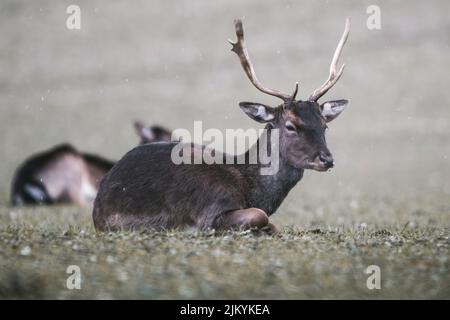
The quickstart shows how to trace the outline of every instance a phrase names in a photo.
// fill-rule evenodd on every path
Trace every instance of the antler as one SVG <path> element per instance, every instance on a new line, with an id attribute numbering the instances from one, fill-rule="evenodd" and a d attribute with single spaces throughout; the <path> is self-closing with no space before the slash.
<path id="1" fill-rule="evenodd" d="M 350 20 L 348 17 L 346 20 L 344 31 L 342 36 L 335 51 L 334 55 L 331 62 L 329 75 L 328 78 L 323 85 L 313 91 L 309 98 L 310 101 L 316 101 L 327 92 L 330 88 L 334 86 L 341 76 L 345 67 L 345 64 L 342 65 L 338 72 L 336 72 L 337 63 L 341 54 L 342 49 L 347 40 L 350 28 Z"/>
<path id="2" fill-rule="evenodd" d="M 291 95 L 283 93 L 277 90 L 264 87 L 257 78 L 251 62 L 246 48 L 244 42 L 244 35 L 242 23 L 240 19 L 234 20 L 237 39 L 237 41 L 235 42 L 228 40 L 232 47 L 231 51 L 235 52 L 238 56 L 240 60 L 242 66 L 250 81 L 256 88 L 264 93 L 280 98 L 284 101 L 294 100 L 296 95 L 298 91 L 298 83 L 296 83 L 294 91 Z"/>

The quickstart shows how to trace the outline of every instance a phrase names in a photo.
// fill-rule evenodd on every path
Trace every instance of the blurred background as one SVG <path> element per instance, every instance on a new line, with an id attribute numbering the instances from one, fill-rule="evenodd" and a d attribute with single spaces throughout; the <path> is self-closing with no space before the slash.
<path id="1" fill-rule="evenodd" d="M 0 202 L 6 205 L 9 195 L 10 182 L 17 166 L 28 156 L 63 142 L 71 143 L 80 150 L 97 153 L 111 159 L 118 159 L 139 142 L 131 123 L 135 120 L 177 128 L 192 129 L 194 120 L 202 120 L 204 128 L 261 128 L 238 109 L 238 101 L 254 101 L 276 106 L 280 101 L 256 90 L 247 79 L 227 40 L 235 38 L 233 18 L 243 18 L 247 45 L 258 76 L 265 85 L 290 92 L 297 80 L 300 84 L 299 98 L 304 99 L 326 79 L 331 58 L 348 16 L 352 19 L 350 36 L 341 58 L 347 67 L 341 80 L 322 100 L 349 98 L 351 104 L 339 119 L 332 123 L 327 134 L 328 144 L 336 160 L 336 167 L 329 173 L 307 172 L 301 183 L 291 193 L 279 211 L 294 211 L 306 198 L 331 203 L 345 197 L 345 206 L 358 207 L 357 197 L 369 197 L 380 203 L 387 200 L 391 204 L 412 199 L 443 202 L 439 208 L 447 217 L 450 188 L 450 126 L 449 55 L 450 5 L 449 1 L 344 1 L 146 1 L 112 2 L 108 1 L 3 1 L 0 5 L 0 147 L 2 156 Z M 81 30 L 66 29 L 66 7 L 75 3 L 81 7 Z M 369 30 L 365 24 L 368 18 L 367 7 L 374 4 L 381 8 L 381 30 Z M 378 218 L 388 218 L 389 212 L 380 209 Z"/>

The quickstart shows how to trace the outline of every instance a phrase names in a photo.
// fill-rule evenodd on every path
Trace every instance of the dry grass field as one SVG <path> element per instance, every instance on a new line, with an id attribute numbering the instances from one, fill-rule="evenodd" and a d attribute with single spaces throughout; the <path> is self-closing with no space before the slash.
<path id="1" fill-rule="evenodd" d="M 381 30 L 369 30 L 366 25 L 368 1 L 179 1 L 175 4 L 167 1 L 76 1 L 81 8 L 82 30 L 68 30 L 65 25 L 67 1 L 4 1 L 0 2 L 0 155 L 0 298 L 93 299 L 137 298 L 152 299 L 190 298 L 363 299 L 450 298 L 450 163 L 449 18 L 449 1 L 377 2 L 381 9 Z M 62 142 L 70 142 L 79 149 L 117 159 L 139 142 L 131 125 L 135 118 L 173 128 L 192 128 L 194 120 L 202 120 L 204 128 L 260 128 L 240 111 L 237 102 L 246 100 L 275 105 L 279 101 L 263 95 L 251 86 L 226 40 L 234 37 L 233 18 L 243 16 L 247 44 L 258 75 L 266 85 L 290 92 L 296 80 L 300 82 L 300 97 L 304 99 L 326 78 L 330 60 L 347 16 L 352 18 L 351 34 L 341 60 L 348 65 L 340 82 L 327 94 L 326 99 L 348 98 L 352 103 L 338 120 L 330 124 L 327 140 L 337 165 L 330 173 L 306 172 L 302 181 L 293 189 L 272 220 L 282 231 L 272 237 L 251 232 L 201 233 L 179 231 L 131 233 L 96 233 L 92 225 L 91 208 L 59 207 L 14 208 L 9 205 L 10 184 L 15 168 L 29 155 Z M 78 264 L 82 273 L 81 290 L 66 289 L 66 267 Z M 364 271 L 371 264 L 381 268 L 381 290 L 369 290 L 366 286 L 367 275 Z"/>

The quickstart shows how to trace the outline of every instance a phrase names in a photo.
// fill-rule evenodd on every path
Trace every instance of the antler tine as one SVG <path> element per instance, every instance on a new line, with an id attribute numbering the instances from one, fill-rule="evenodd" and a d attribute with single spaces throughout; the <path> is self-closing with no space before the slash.
<path id="1" fill-rule="evenodd" d="M 310 101 L 316 101 L 327 92 L 330 88 L 334 86 L 341 76 L 345 68 L 345 64 L 343 64 L 337 73 L 336 70 L 337 64 L 343 48 L 347 40 L 350 28 L 350 20 L 348 17 L 346 20 L 344 31 L 333 56 L 330 67 L 329 75 L 327 80 L 320 87 L 313 91 L 309 98 Z"/>
<path id="2" fill-rule="evenodd" d="M 232 46 L 231 51 L 235 52 L 238 56 L 240 60 L 242 66 L 246 74 L 251 82 L 256 88 L 264 93 L 277 97 L 281 99 L 286 102 L 287 101 L 294 100 L 298 90 L 298 82 L 293 94 L 291 95 L 283 93 L 277 90 L 265 87 L 261 84 L 257 78 L 246 48 L 244 42 L 244 34 L 242 22 L 239 18 L 234 21 L 236 31 L 237 41 L 227 40 Z"/>

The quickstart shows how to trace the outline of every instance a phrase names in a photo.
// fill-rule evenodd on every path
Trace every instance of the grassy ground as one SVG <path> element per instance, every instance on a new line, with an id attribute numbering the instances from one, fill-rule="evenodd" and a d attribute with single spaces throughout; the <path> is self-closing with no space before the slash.
<path id="1" fill-rule="evenodd" d="M 86 212 L 79 209 L 61 207 L 51 210 L 44 208 L 34 210 L 2 211 L 5 223 L 0 232 L 0 256 L 2 260 L 0 276 L 0 296 L 6 298 L 184 298 L 302 298 L 448 298 L 450 294 L 449 255 L 449 227 L 442 227 L 441 220 L 446 221 L 446 215 L 426 211 L 411 211 L 411 221 L 382 225 L 368 223 L 340 224 L 328 224 L 311 212 L 306 214 L 305 221 L 317 221 L 304 225 L 285 225 L 277 236 L 259 235 L 251 232 L 207 233 L 190 233 L 174 231 L 161 232 L 96 234 Z M 67 290 L 66 285 L 68 265 L 78 265 L 82 270 L 81 290 Z M 366 287 L 367 275 L 365 271 L 370 264 L 381 267 L 381 290 L 370 290 Z M 331 214 L 328 209 L 318 206 L 325 216 Z M 297 209 L 303 213 L 312 210 L 305 207 Z M 403 215 L 403 209 L 393 212 Z M 363 206 L 372 204 L 362 202 Z"/>
<path id="2" fill-rule="evenodd" d="M 175 5 L 160 1 L 113 4 L 107 1 L 78 1 L 82 11 L 82 30 L 67 31 L 65 24 L 67 2 L 39 0 L 32 2 L 14 0 L 0 3 L 0 148 L 2 156 L 0 182 L 0 298 L 411 298 L 450 298 L 449 252 L 450 206 L 450 111 L 448 90 L 450 7 L 449 1 L 414 1 L 409 5 L 379 0 L 383 28 L 374 32 L 366 28 L 366 9 L 373 1 L 282 1 L 277 3 L 260 1 L 179 2 Z M 325 79 L 331 55 L 347 16 L 352 16 L 352 31 L 342 59 L 347 65 L 344 76 L 326 99 L 348 98 L 352 103 L 342 116 L 330 125 L 326 138 L 338 165 L 329 173 L 307 172 L 272 218 L 281 231 L 276 237 L 247 233 L 200 233 L 165 232 L 98 234 L 92 229 L 91 208 L 56 207 L 12 208 L 8 205 L 9 186 L 15 168 L 27 155 L 64 141 L 70 142 L 82 150 L 99 153 L 110 158 L 118 158 L 138 142 L 130 125 L 135 118 L 176 128 L 192 128 L 194 120 L 203 119 L 205 128 L 255 128 L 259 126 L 244 116 L 237 106 L 237 101 L 252 100 L 273 105 L 278 102 L 257 92 L 247 81 L 226 40 L 233 36 L 233 17 L 244 17 L 247 45 L 262 83 L 290 92 L 295 81 L 300 81 L 300 97 L 304 98 Z M 364 271 L 370 264 L 381 267 L 381 290 L 368 290 Z M 83 279 L 80 291 L 65 288 L 68 265 L 79 265 Z"/>

